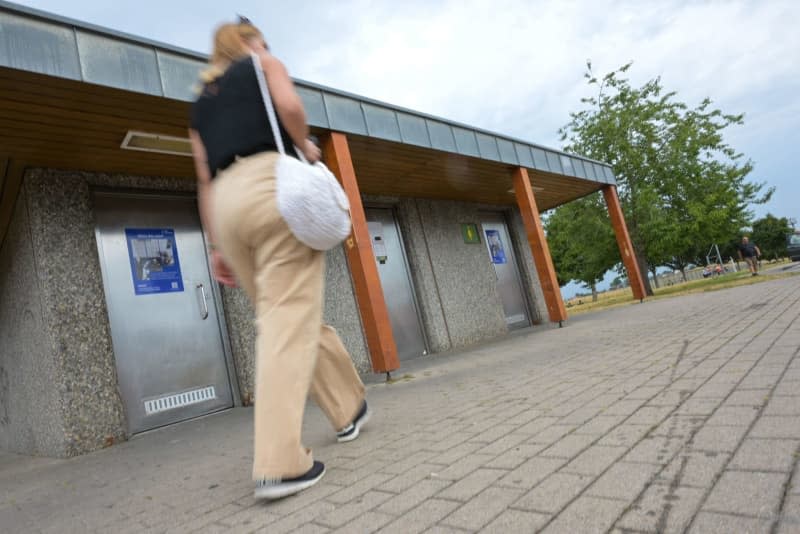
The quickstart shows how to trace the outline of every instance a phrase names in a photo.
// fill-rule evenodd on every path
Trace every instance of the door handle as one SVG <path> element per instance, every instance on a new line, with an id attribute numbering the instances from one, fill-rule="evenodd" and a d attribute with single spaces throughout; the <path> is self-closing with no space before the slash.
<path id="1" fill-rule="evenodd" d="M 204 286 L 202 283 L 198 282 L 196 285 L 196 289 L 200 289 L 201 308 L 200 315 L 203 320 L 207 319 L 209 313 Z"/>

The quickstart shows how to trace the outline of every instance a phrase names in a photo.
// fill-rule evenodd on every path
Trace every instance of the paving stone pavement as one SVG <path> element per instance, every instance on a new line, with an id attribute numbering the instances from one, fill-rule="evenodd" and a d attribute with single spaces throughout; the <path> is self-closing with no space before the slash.
<path id="1" fill-rule="evenodd" d="M 0 532 L 207 532 L 330 533 L 597 532 L 800 533 L 800 276 L 744 287 L 639 304 L 573 318 L 562 329 L 541 327 L 466 351 L 414 361 L 395 375 L 395 384 L 371 384 L 367 390 L 375 415 L 357 442 L 337 444 L 319 409 L 309 407 L 305 428 L 306 440 L 329 471 L 319 486 L 272 505 L 253 502 L 251 481 L 252 411 L 242 408 L 149 433 L 104 451 L 64 461 L 0 454 Z"/>

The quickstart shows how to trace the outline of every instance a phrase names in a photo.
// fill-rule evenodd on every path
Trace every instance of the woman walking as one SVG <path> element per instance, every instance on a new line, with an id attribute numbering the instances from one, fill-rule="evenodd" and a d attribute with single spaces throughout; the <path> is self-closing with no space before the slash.
<path id="1" fill-rule="evenodd" d="M 303 105 L 283 64 L 271 54 L 260 31 L 245 18 L 236 24 L 222 24 L 214 34 L 214 49 L 207 69 L 201 75 L 203 89 L 193 106 L 190 133 L 198 182 L 199 210 L 210 248 L 210 261 L 216 280 L 227 285 L 241 284 L 255 310 L 257 331 L 256 344 L 253 477 L 256 483 L 255 498 L 276 500 L 315 485 L 326 470 L 301 443 L 301 427 L 307 395 L 311 395 L 332 423 L 340 442 L 354 440 L 369 416 L 364 387 L 336 331 L 322 323 L 324 268 L 324 252 L 313 250 L 295 239 L 276 207 L 275 164 L 279 157 L 262 98 L 256 73 L 256 61 L 263 70 L 278 117 L 279 130 L 288 155 L 297 156 L 293 145 L 311 162 L 319 161 L 320 150 L 309 139 Z"/>

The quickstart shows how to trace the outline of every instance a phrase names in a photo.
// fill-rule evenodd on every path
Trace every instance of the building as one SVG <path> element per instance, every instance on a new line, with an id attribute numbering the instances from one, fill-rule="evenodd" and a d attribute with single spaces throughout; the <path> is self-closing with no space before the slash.
<path id="1" fill-rule="evenodd" d="M 211 279 L 193 194 L 195 185 L 186 132 L 192 88 L 205 59 L 203 55 L 0 1 L 0 449 L 32 454 L 70 456 L 107 446 L 138 432 L 253 401 L 253 328 L 251 311 L 240 291 L 219 288 Z M 538 213 L 599 190 L 604 191 L 636 299 L 644 295 L 617 198 L 613 173 L 605 164 L 305 82 L 297 82 L 314 132 L 322 141 L 327 162 L 341 180 L 353 204 L 353 237 L 328 256 L 325 318 L 340 331 L 360 371 L 381 373 L 399 369 L 406 359 L 468 345 L 537 323 L 560 323 L 567 318 Z"/>

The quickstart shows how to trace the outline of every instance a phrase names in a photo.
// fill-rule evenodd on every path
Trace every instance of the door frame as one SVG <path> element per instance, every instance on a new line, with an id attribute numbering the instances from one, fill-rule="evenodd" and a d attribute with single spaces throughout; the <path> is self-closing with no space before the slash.
<path id="1" fill-rule="evenodd" d="M 240 391 L 237 370 L 230 341 L 227 322 L 225 318 L 224 307 L 220 286 L 213 276 L 209 263 L 207 258 L 206 263 L 216 307 L 216 323 L 222 342 L 225 370 L 230 384 L 233 407 L 239 407 L 243 406 Z M 178 192 L 158 190 L 127 188 L 117 188 L 105 186 L 90 186 L 89 193 L 91 200 L 91 211 L 94 216 L 96 208 L 94 201 L 95 195 L 127 198 L 177 200 L 184 200 L 188 199 L 197 201 L 197 196 L 195 192 Z M 108 318 L 108 282 L 103 264 L 104 252 L 99 227 L 94 219 L 94 232 L 103 286 L 103 302 L 106 317 Z M 203 242 L 207 249 L 206 235 L 198 211 L 198 216 Z M 114 354 L 114 366 L 116 374 L 116 354 Z M 109 326 L 109 339 L 111 339 L 111 331 Z"/>
<path id="2" fill-rule="evenodd" d="M 517 242 L 517 237 L 510 220 L 509 210 L 487 209 L 482 209 L 478 210 L 479 216 L 484 213 L 493 214 L 499 217 L 504 225 L 509 236 L 512 249 L 514 256 L 515 273 L 519 286 L 522 290 L 522 298 L 525 309 L 527 315 L 528 325 L 511 329 L 509 331 L 521 330 L 525 328 L 530 328 L 535 325 L 533 312 L 534 307 L 531 298 L 533 288 L 529 286 L 522 274 L 523 265 L 522 258 Z M 481 237 L 484 241 L 486 239 L 484 231 Z M 483 221 L 481 221 L 481 228 L 483 231 Z M 490 223 L 492 221 L 485 221 Z M 484 249 L 486 248 L 484 243 Z"/>
<path id="3" fill-rule="evenodd" d="M 392 214 L 394 226 L 398 234 L 399 241 L 407 278 L 411 289 L 412 302 L 414 307 L 415 314 L 419 323 L 425 352 L 423 356 L 427 356 L 431 354 L 427 326 L 422 316 L 420 302 L 417 292 L 417 286 L 415 282 L 407 252 L 407 243 L 400 222 L 400 211 L 397 206 L 397 203 L 385 201 L 376 201 L 372 202 L 364 202 L 364 208 L 365 212 L 370 209 L 379 209 L 388 210 Z M 406 361 L 413 360 L 421 356 L 404 359 Z M 373 261 L 375 261 L 374 254 L 373 255 Z"/>

